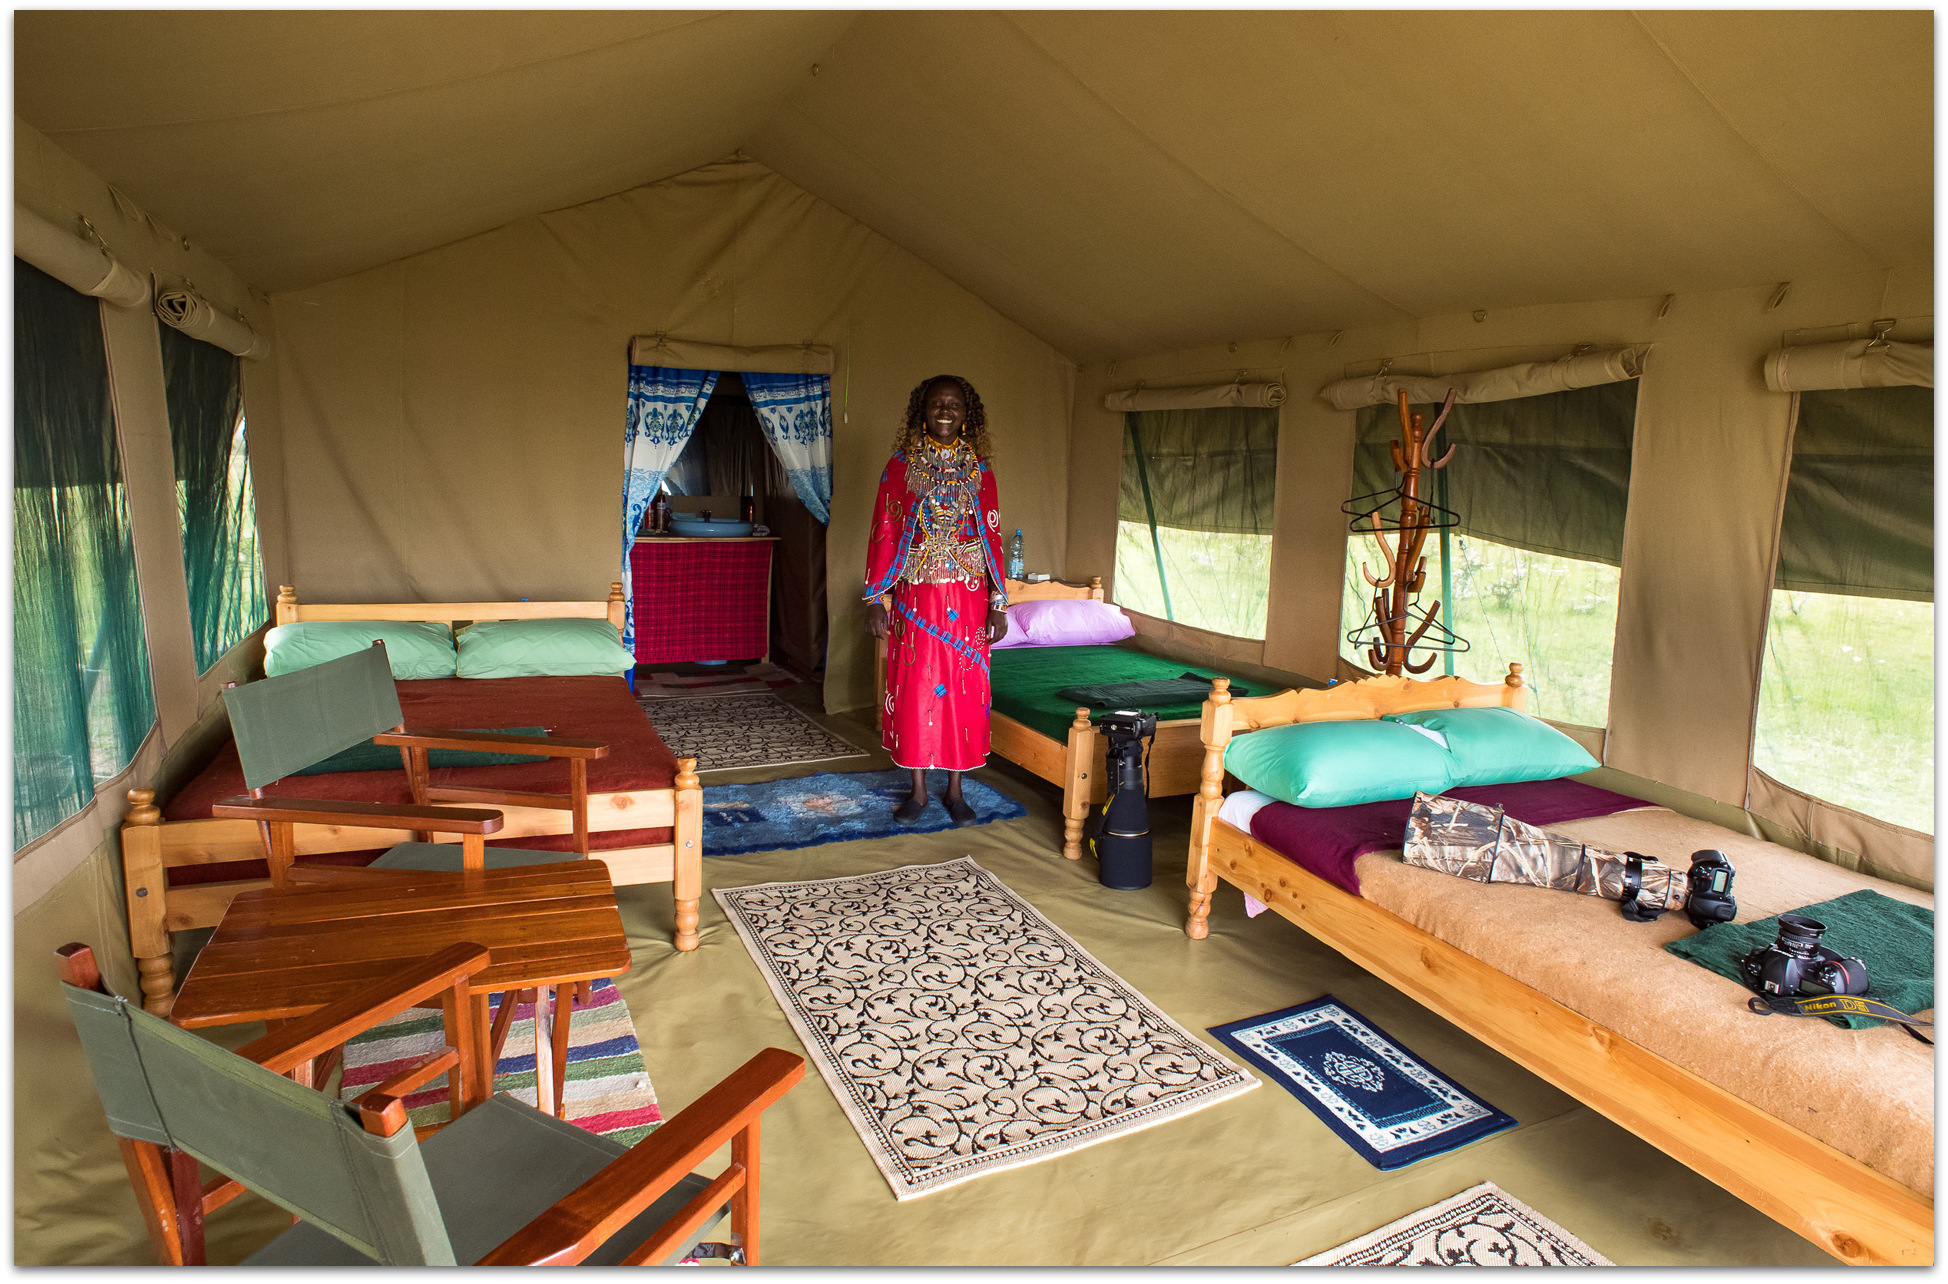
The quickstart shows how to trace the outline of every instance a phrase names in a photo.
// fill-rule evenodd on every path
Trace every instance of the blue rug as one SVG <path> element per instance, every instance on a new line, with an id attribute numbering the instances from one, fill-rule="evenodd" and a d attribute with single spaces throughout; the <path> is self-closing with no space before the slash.
<path id="1" fill-rule="evenodd" d="M 1367 1161 L 1380 1169 L 1393 1169 L 1463 1146 L 1516 1125 L 1516 1120 L 1457 1085 L 1372 1026 L 1364 1018 L 1328 995 L 1312 1002 L 1216 1027 L 1209 1031 L 1261 1069 L 1314 1112 Z"/>
<path id="2" fill-rule="evenodd" d="M 934 832 L 953 827 L 939 796 L 946 786 L 947 772 L 928 772 L 929 805 L 914 824 L 902 825 L 893 820 L 893 809 L 911 793 L 911 774 L 902 768 L 872 772 L 824 773 L 766 782 L 706 786 L 703 791 L 703 850 L 706 857 L 755 851 L 789 849 L 903 833 Z M 964 775 L 962 795 L 975 812 L 975 824 L 1025 816 L 1027 811 L 1020 803 L 985 784 Z"/>

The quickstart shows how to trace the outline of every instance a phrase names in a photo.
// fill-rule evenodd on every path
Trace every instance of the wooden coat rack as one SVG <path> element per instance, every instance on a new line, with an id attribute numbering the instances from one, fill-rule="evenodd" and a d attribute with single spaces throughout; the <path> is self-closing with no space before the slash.
<path id="1" fill-rule="evenodd" d="M 1458 515 L 1431 499 L 1426 492 L 1436 470 L 1446 467 L 1454 455 L 1453 445 L 1436 460 L 1431 448 L 1457 397 L 1451 387 L 1433 424 L 1423 429 L 1423 415 L 1410 412 L 1407 391 L 1397 392 L 1402 438 L 1391 443 L 1392 462 L 1401 478 L 1393 489 L 1361 496 L 1341 507 L 1352 517 L 1351 532 L 1370 535 L 1377 545 L 1382 574 L 1376 576 L 1362 560 L 1359 571 L 1373 592 L 1371 612 L 1359 628 L 1348 634 L 1348 640 L 1364 651 L 1373 668 L 1390 676 L 1426 672 L 1440 652 L 1468 650 L 1468 644 L 1439 620 L 1440 599 L 1423 606 L 1416 600 L 1425 580 L 1426 559 L 1422 551 L 1428 533 L 1458 524 Z M 1417 662 L 1412 656 L 1417 650 L 1425 653 Z"/>

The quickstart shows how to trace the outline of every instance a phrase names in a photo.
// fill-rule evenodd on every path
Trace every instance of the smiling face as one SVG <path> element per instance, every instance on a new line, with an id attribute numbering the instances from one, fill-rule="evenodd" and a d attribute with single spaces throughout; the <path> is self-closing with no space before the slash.
<path id="1" fill-rule="evenodd" d="M 943 445 L 953 441 L 959 434 L 966 417 L 965 399 L 958 384 L 952 381 L 940 380 L 930 385 L 923 401 L 923 427 L 930 439 Z"/>

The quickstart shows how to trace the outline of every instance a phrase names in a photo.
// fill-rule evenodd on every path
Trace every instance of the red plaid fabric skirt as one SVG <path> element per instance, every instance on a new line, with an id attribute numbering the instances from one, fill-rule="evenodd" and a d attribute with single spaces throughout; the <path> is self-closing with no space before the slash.
<path id="1" fill-rule="evenodd" d="M 770 541 L 694 543 L 674 540 L 634 543 L 631 552 L 635 623 L 635 654 L 638 664 L 755 659 L 768 654 Z"/>
<path id="2" fill-rule="evenodd" d="M 915 585 L 902 582 L 894 587 L 886 666 L 886 694 L 881 713 L 883 741 L 897 767 L 967 770 L 984 765 L 989 751 L 990 712 L 989 647 L 984 631 L 988 606 L 986 591 L 960 583 Z"/>

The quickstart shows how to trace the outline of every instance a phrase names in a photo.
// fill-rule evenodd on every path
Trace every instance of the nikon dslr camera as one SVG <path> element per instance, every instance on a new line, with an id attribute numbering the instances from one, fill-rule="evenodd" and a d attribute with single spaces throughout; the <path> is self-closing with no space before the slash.
<path id="1" fill-rule="evenodd" d="M 1865 995 L 1869 981 L 1864 961 L 1856 958 L 1844 958 L 1819 943 L 1826 929 L 1823 923 L 1800 914 L 1780 914 L 1777 940 L 1740 958 L 1740 968 L 1747 986 L 1761 994 L 1785 997 L 1832 994 Z"/>

